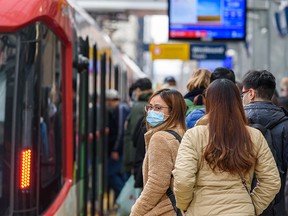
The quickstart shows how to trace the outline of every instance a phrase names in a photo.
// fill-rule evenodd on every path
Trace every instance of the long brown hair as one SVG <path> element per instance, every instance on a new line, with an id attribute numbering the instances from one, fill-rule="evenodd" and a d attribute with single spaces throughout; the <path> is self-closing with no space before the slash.
<path id="1" fill-rule="evenodd" d="M 150 98 L 148 102 L 149 104 L 151 100 L 155 96 L 159 95 L 165 102 L 169 108 L 169 116 L 165 122 L 163 123 L 162 127 L 158 127 L 162 129 L 160 130 L 165 130 L 173 128 L 179 125 L 186 131 L 186 122 L 185 124 L 186 110 L 187 108 L 183 97 L 181 93 L 175 90 L 167 89 L 162 89 L 160 90 L 155 92 Z M 147 122 L 146 126 L 148 130 L 151 128 Z"/>
<path id="2" fill-rule="evenodd" d="M 207 89 L 206 98 L 206 111 L 208 115 L 209 125 L 208 123 L 209 133 L 209 142 L 205 150 L 204 155 L 205 160 L 206 160 L 213 171 L 216 168 L 229 173 L 242 175 L 249 172 L 255 161 L 255 156 L 252 142 L 248 131 L 246 127 L 247 123 L 239 92 L 235 84 L 231 81 L 227 79 L 219 79 L 211 83 Z"/>

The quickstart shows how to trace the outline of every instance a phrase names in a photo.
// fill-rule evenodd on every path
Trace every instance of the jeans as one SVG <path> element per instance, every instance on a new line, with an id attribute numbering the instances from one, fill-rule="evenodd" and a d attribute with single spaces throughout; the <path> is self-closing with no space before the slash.
<path id="1" fill-rule="evenodd" d="M 110 158 L 108 160 L 108 178 L 109 186 L 114 190 L 115 194 L 115 198 L 117 198 L 125 183 L 127 179 L 127 177 L 126 175 L 121 173 L 122 161 L 122 156 L 120 156 L 119 160 L 116 161 Z"/>

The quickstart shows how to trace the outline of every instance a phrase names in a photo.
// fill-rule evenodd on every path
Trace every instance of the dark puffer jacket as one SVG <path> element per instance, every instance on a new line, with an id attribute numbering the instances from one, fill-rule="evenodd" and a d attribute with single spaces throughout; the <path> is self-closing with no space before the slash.
<path id="1" fill-rule="evenodd" d="M 257 123 L 266 126 L 269 124 L 271 125 L 279 121 L 281 122 L 271 129 L 270 130 L 272 135 L 272 139 L 273 145 L 277 153 L 281 157 L 275 158 L 276 162 L 282 166 L 280 175 L 281 179 L 281 188 L 274 201 L 274 204 L 269 207 L 264 211 L 262 215 L 277 216 L 285 216 L 285 199 L 285 193 L 284 195 L 286 177 L 287 171 L 288 149 L 288 118 L 283 110 L 279 107 L 270 102 L 254 102 L 244 107 L 246 115 L 250 123 L 254 124 Z"/>

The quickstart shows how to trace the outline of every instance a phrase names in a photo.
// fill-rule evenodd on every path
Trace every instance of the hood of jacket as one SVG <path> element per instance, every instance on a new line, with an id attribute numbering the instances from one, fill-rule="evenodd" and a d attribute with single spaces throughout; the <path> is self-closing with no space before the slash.
<path id="1" fill-rule="evenodd" d="M 250 124 L 251 123 L 257 123 L 261 124 L 266 127 L 270 124 L 271 125 L 276 122 L 285 117 L 285 114 L 282 108 L 278 107 L 271 102 L 257 102 L 259 101 L 250 103 L 246 106 L 244 106 L 244 110 Z"/>
<path id="2" fill-rule="evenodd" d="M 195 97 L 200 94 L 204 94 L 203 93 L 205 89 L 204 87 L 200 87 L 200 88 L 193 89 L 193 90 L 184 95 L 184 99 L 188 99 L 192 101 L 193 104 L 193 102 Z M 203 105 L 202 98 L 200 97 L 198 101 L 197 105 Z"/>
<path id="3" fill-rule="evenodd" d="M 143 91 L 142 94 L 139 95 L 138 100 L 138 101 L 142 101 L 147 102 L 153 93 L 153 91 L 151 90 L 146 90 L 148 91 Z"/>

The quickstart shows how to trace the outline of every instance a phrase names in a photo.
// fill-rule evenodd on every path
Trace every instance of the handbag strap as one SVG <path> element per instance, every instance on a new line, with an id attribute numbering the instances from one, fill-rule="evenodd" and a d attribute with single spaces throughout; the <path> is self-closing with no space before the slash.
<path id="1" fill-rule="evenodd" d="M 182 139 L 181 137 L 178 133 L 172 130 L 164 130 L 174 136 L 179 142 L 180 144 Z"/>
<path id="2" fill-rule="evenodd" d="M 166 194 L 169 198 L 172 204 L 173 208 L 176 213 L 177 216 L 182 216 L 182 214 L 180 210 L 180 208 L 179 210 L 176 206 L 176 200 L 173 192 L 171 188 L 172 187 L 169 187 L 166 192 Z"/>
<path id="3" fill-rule="evenodd" d="M 169 198 L 172 204 L 173 208 L 176 213 L 177 216 L 182 216 L 181 210 L 176 207 L 176 201 L 175 196 L 170 186 L 169 187 L 166 192 L 166 194 Z M 178 133 L 172 130 L 167 130 L 165 131 L 173 135 L 179 142 L 180 144 L 182 139 L 181 137 Z"/>

